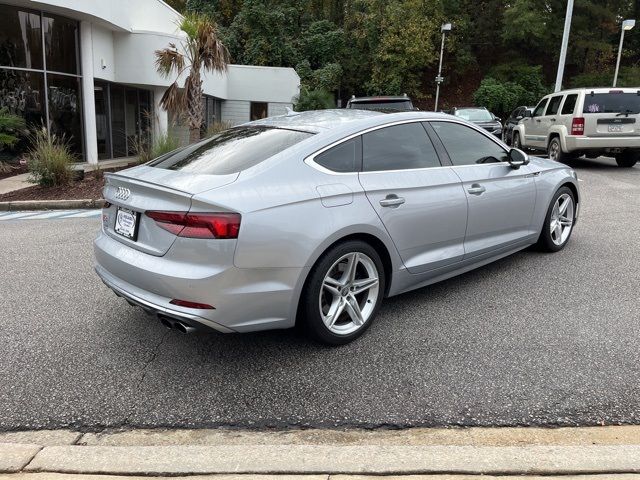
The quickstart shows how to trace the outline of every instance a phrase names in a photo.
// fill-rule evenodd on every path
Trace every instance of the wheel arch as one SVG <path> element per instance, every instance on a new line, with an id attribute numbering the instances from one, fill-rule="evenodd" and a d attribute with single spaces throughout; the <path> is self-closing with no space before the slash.
<path id="1" fill-rule="evenodd" d="M 306 271 L 304 277 L 298 290 L 298 294 L 293 306 L 293 310 L 292 314 L 295 315 L 295 323 L 297 324 L 299 315 L 301 298 L 310 276 L 311 272 L 322 256 L 325 253 L 337 245 L 352 240 L 360 240 L 372 246 L 379 255 L 383 264 L 385 283 L 384 297 L 388 294 L 393 277 L 393 272 L 399 260 L 396 256 L 395 247 L 390 245 L 377 235 L 371 232 L 358 231 L 356 232 L 342 232 L 342 234 L 332 238 L 329 242 L 323 244 L 313 256 L 309 267 Z"/>
<path id="2" fill-rule="evenodd" d="M 567 133 L 566 127 L 562 126 L 556 126 L 552 127 L 547 137 L 547 150 L 552 139 L 557 137 L 559 139 L 562 152 L 568 153 L 567 148 L 566 141 L 565 141 Z"/>

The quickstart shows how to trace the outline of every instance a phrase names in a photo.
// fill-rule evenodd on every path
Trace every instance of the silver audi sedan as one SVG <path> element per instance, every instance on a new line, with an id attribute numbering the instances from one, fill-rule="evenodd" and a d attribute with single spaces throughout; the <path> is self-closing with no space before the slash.
<path id="1" fill-rule="evenodd" d="M 468 271 L 535 244 L 552 253 L 566 246 L 577 219 L 580 198 L 576 173 L 568 166 L 508 148 L 489 133 L 463 120 L 446 114 L 407 112 L 390 114 L 346 109 L 296 113 L 243 124 L 142 165 L 106 176 L 101 232 L 95 241 L 96 273 L 115 294 L 159 318 L 164 325 L 184 333 L 207 329 L 225 333 L 289 328 L 299 323 L 316 340 L 333 345 L 348 343 L 362 334 L 371 324 L 384 297 L 397 295 Z"/>

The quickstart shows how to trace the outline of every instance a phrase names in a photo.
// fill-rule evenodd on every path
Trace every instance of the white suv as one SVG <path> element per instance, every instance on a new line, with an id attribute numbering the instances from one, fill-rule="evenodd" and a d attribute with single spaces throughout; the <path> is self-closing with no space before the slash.
<path id="1" fill-rule="evenodd" d="M 514 127 L 512 145 L 517 148 L 545 150 L 551 159 L 561 161 L 585 155 L 591 159 L 601 155 L 614 156 L 620 167 L 633 167 L 640 158 L 640 88 L 582 88 L 562 91 L 545 96 L 533 110 L 525 113 L 525 117 Z"/>

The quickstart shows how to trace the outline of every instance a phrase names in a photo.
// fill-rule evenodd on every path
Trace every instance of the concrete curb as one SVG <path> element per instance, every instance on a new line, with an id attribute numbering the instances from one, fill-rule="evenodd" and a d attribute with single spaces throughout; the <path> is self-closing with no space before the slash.
<path id="1" fill-rule="evenodd" d="M 519 447 L 364 446 L 270 445 L 235 446 L 214 446 L 109 447 L 73 446 L 44 447 L 26 467 L 26 472 L 52 472 L 94 474 L 160 475 L 215 474 L 243 473 L 252 474 L 363 474 L 390 475 L 426 474 L 557 475 L 601 473 L 640 473 L 640 446 L 607 446 L 555 447 L 541 446 Z"/>
<path id="2" fill-rule="evenodd" d="M 36 200 L 20 201 L 0 202 L 0 211 L 25 211 L 48 210 L 61 210 L 84 209 L 92 209 L 101 208 L 104 202 L 104 199 L 80 199 L 78 200 Z"/>
<path id="3" fill-rule="evenodd" d="M 298 480 L 340 479 L 361 480 L 390 476 L 399 480 L 408 475 L 425 475 L 424 479 L 462 480 L 479 475 L 500 476 L 543 476 L 547 480 L 560 476 L 564 479 L 640 479 L 640 426 L 565 428 L 553 429 L 521 428 L 419 429 L 397 430 L 319 430 L 245 431 L 233 429 L 187 430 L 125 430 L 83 434 L 67 430 L 12 432 L 0 433 L 0 480 L 21 479 L 51 479 L 105 475 L 116 475 L 131 479 L 136 475 L 147 478 L 204 475 L 221 480 L 240 480 L 262 476 L 264 480 L 295 474 Z"/>

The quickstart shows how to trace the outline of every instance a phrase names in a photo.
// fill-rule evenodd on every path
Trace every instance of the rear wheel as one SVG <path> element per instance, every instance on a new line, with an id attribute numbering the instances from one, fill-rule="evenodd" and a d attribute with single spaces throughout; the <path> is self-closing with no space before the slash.
<path id="1" fill-rule="evenodd" d="M 538 247 L 545 251 L 552 252 L 556 252 L 564 248 L 570 237 L 573 229 L 573 225 L 575 221 L 576 203 L 573 191 L 567 187 L 561 187 L 552 198 L 539 239 L 537 243 Z"/>
<path id="2" fill-rule="evenodd" d="M 627 168 L 633 167 L 638 161 L 639 153 L 632 151 L 625 151 L 615 156 L 616 162 L 620 167 Z"/>
<path id="3" fill-rule="evenodd" d="M 521 140 L 520 142 L 520 137 L 519 133 L 514 131 L 513 133 L 512 131 L 512 138 L 511 145 L 513 148 L 522 149 Z"/>
<path id="4" fill-rule="evenodd" d="M 362 241 L 347 241 L 332 248 L 323 255 L 313 268 L 302 296 L 299 311 L 304 326 L 311 337 L 320 342 L 330 345 L 342 345 L 350 342 L 362 335 L 371 324 L 382 301 L 385 289 L 384 269 L 380 257 L 374 248 Z"/>
<path id="5" fill-rule="evenodd" d="M 560 140 L 558 137 L 553 137 L 550 141 L 548 145 L 547 152 L 550 159 L 559 162 L 564 162 L 571 159 L 572 156 L 562 151 Z"/>

